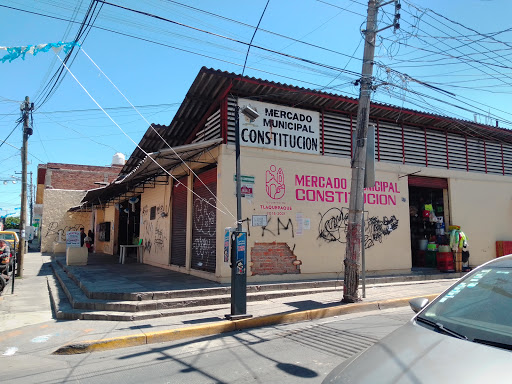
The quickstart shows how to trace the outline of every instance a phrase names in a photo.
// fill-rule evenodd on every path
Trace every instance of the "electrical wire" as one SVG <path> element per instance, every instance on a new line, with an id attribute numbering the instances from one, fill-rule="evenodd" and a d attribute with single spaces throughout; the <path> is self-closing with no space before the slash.
<path id="1" fill-rule="evenodd" d="M 89 97 L 107 116 L 118 128 L 132 143 L 144 153 L 146 157 L 150 159 L 169 176 L 174 180 L 180 183 L 176 177 L 169 172 L 164 168 L 154 159 L 138 144 L 118 125 L 115 121 L 101 106 L 87 90 L 75 76 L 61 58 L 56 54 L 58 58 L 66 69 L 75 80 Z M 189 188 L 185 184 L 185 188 L 191 192 L 194 195 L 204 202 L 220 212 L 226 215 L 228 214 L 215 205 L 212 204 L 207 200 L 198 195 L 197 193 Z M 230 212 L 229 214 L 234 218 L 235 218 Z"/>
<path id="2" fill-rule="evenodd" d="M 20 119 L 18 120 L 16 125 L 8 135 L 2 142 L 1 144 L 0 142 L 0 146 L 1 148 L 3 144 L 6 143 L 6 142 L 12 134 L 21 123 L 23 121 Z M 9 145 L 8 142 L 7 144 Z"/>
<path id="3" fill-rule="evenodd" d="M 248 46 L 242 71 L 242 77 L 244 74 L 245 70 L 249 53 L 251 47 L 255 36 L 258 29 L 262 20 L 266 10 L 270 1 L 271 0 L 267 0 L 267 2 L 261 15 Z"/>

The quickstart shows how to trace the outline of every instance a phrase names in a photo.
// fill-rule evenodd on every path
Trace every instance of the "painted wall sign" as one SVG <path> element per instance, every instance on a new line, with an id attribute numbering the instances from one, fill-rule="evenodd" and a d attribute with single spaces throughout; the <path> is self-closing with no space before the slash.
<path id="1" fill-rule="evenodd" d="M 318 112 L 278 105 L 240 98 L 237 103 L 242 108 L 249 105 L 260 114 L 258 118 L 252 120 L 242 114 L 240 116 L 240 141 L 241 145 L 298 152 L 303 153 L 320 154 L 320 116 Z"/>
<path id="2" fill-rule="evenodd" d="M 282 168 L 279 168 L 272 164 L 266 172 L 265 183 L 267 195 L 271 198 L 275 200 L 279 200 L 285 195 L 286 189 L 284 174 Z"/>
<path id="3" fill-rule="evenodd" d="M 345 178 L 319 176 L 313 175 L 300 175 L 296 174 L 294 182 L 295 186 L 295 199 L 299 201 L 338 203 L 348 203 L 350 198 L 349 183 Z M 376 181 L 374 187 L 365 189 L 364 196 L 364 200 L 365 204 L 374 205 L 396 205 L 396 194 L 400 194 L 398 187 L 398 183 L 385 181 Z"/>

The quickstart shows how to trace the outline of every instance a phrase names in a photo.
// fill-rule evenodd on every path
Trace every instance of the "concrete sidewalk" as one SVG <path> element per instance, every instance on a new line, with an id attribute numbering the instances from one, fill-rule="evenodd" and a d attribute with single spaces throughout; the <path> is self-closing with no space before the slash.
<path id="1" fill-rule="evenodd" d="M 52 353 L 81 353 L 99 350 L 104 350 L 227 332 L 247 328 L 333 316 L 360 311 L 366 311 L 406 305 L 411 297 L 424 296 L 434 297 L 450 286 L 456 279 L 428 280 L 368 285 L 366 291 L 366 298 L 362 303 L 348 304 L 341 304 L 342 286 L 331 292 L 312 293 L 299 296 L 275 298 L 247 303 L 247 313 L 253 316 L 250 320 L 226 321 L 224 316 L 230 312 L 230 304 L 219 305 L 217 309 L 206 312 L 159 318 L 133 321 L 59 320 L 52 318 L 46 278 L 51 272 L 49 266 L 50 258 L 39 253 L 29 253 L 25 260 L 24 278 L 16 281 L 14 296 L 7 290 L 0 298 L 0 340 L 2 344 L 0 355 L 8 356 L 17 353 L 29 353 L 43 356 Z"/>

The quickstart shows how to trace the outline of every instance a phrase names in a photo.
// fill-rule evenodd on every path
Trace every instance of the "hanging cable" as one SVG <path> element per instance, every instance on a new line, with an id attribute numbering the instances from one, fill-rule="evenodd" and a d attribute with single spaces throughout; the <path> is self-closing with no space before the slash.
<path id="1" fill-rule="evenodd" d="M 174 180 L 177 181 L 179 180 L 164 168 L 154 159 L 138 144 L 129 136 L 101 106 L 87 90 L 75 76 L 70 70 L 61 58 L 56 54 L 59 60 L 60 60 L 64 67 L 70 74 L 94 103 L 102 110 L 105 114 L 119 129 L 126 137 L 150 159 L 169 176 Z M 201 200 L 214 208 L 225 215 L 229 214 L 212 204 L 208 201 L 199 196 L 196 192 L 186 186 L 184 187 Z M 231 216 L 235 217 L 231 213 Z"/>

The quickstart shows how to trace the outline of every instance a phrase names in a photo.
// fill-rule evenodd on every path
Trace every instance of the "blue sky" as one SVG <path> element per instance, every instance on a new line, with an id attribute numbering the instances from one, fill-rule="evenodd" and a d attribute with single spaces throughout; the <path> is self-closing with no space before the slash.
<path id="1" fill-rule="evenodd" d="M 395 34 L 392 28 L 379 33 L 375 74 L 379 86 L 372 96 L 373 100 L 414 109 L 492 124 L 498 119 L 501 127 L 512 127 L 509 106 L 512 82 L 510 60 L 512 35 L 508 30 L 512 3 L 507 0 L 419 0 L 408 2 L 402 0 L 401 27 Z M 103 5 L 82 48 L 151 123 L 169 124 L 201 66 L 241 73 L 248 47 L 238 41 L 249 43 L 267 0 L 247 2 L 222 0 L 218 1 L 110 0 L 115 4 L 160 16 L 173 22 L 167 22 L 107 4 Z M 367 4 L 364 0 L 270 0 L 253 43 L 267 50 L 251 47 L 245 71 L 245 75 L 356 97 L 359 89 L 353 84 L 361 70 L 364 43 L 360 31 L 364 27 Z M 29 140 L 29 171 L 35 172 L 39 163 L 51 162 L 109 166 L 115 152 L 131 155 L 135 146 L 99 109 L 68 72 L 54 93 L 34 114 L 34 134 Z M 11 47 L 73 40 L 90 2 L 85 0 L 3 0 L 0 5 L 0 46 Z M 19 103 L 28 95 L 32 101 L 41 101 L 44 88 L 60 63 L 51 51 L 0 64 L 0 140 L 4 140 L 14 127 L 19 114 Z M 72 72 L 98 102 L 136 143 L 149 127 L 83 53 L 79 52 L 71 67 Z M 19 126 L 1 148 L 2 181 L 21 171 L 20 147 L 22 138 Z M 0 215 L 20 206 L 20 184 L 1 183 Z M 379 29 L 389 25 L 394 15 L 394 5 L 388 5 L 379 10 Z M 279 52 L 316 62 L 315 65 L 267 51 Z M 27 13 L 20 10 L 43 14 L 49 17 Z M 214 36 L 196 29 L 224 36 Z"/>

